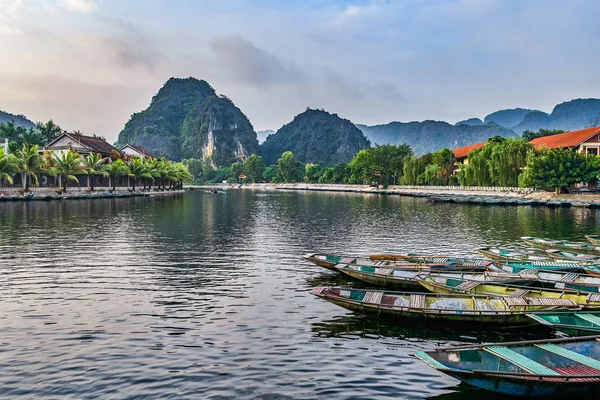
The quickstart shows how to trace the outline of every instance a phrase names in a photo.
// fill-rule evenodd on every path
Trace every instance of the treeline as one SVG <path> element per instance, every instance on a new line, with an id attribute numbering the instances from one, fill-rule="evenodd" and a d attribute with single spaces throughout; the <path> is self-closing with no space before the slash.
<path id="1" fill-rule="evenodd" d="M 131 181 L 133 191 L 136 191 L 136 182 L 142 182 L 144 190 L 153 188 L 160 190 L 181 188 L 184 182 L 191 180 L 192 176 L 185 165 L 181 163 L 173 163 L 164 159 L 142 158 L 123 155 L 116 153 L 111 157 L 104 158 L 99 153 L 91 153 L 86 157 L 82 157 L 74 150 L 55 152 L 47 151 L 41 153 L 37 145 L 29 146 L 25 145 L 13 153 L 5 154 L 4 150 L 0 148 L 0 187 L 6 182 L 12 184 L 16 175 L 20 174 L 23 190 L 27 193 L 31 186 L 39 186 L 39 175 L 43 174 L 54 177 L 58 177 L 58 185 L 63 191 L 67 191 L 67 184 L 70 180 L 79 184 L 78 175 L 87 175 L 87 186 L 92 192 L 94 188 L 94 177 L 101 176 L 109 179 L 109 184 L 115 191 L 117 179 L 124 177 L 128 178 L 128 188 Z"/>
<path id="2" fill-rule="evenodd" d="M 41 147 L 46 145 L 59 136 L 64 131 L 51 120 L 45 123 L 41 122 L 36 123 L 34 127 L 27 128 L 18 125 L 13 121 L 5 123 L 0 123 L 0 137 L 8 140 L 9 153 L 15 153 L 21 149 L 23 145 L 32 146 L 36 145 Z M 81 132 L 74 132 L 78 134 Z"/>
<path id="3" fill-rule="evenodd" d="M 583 182 L 596 184 L 600 175 L 600 156 L 585 155 L 569 149 L 536 150 L 526 138 L 505 138 L 497 136 L 492 138 L 479 150 L 473 148 L 465 163 L 456 162 L 453 150 L 446 149 L 416 157 L 409 145 L 382 145 L 359 151 L 350 163 L 327 167 L 316 164 L 303 164 L 289 151 L 284 153 L 275 165 L 266 166 L 263 158 L 253 154 L 243 163 L 237 162 L 228 167 L 215 169 L 209 159 L 203 161 L 195 159 L 182 160 L 198 184 L 223 181 L 245 183 L 269 182 L 274 183 L 290 183 L 299 182 L 312 183 L 365 184 L 386 186 L 399 184 L 410 185 L 429 185 L 523 187 L 560 191 L 567 190 L 574 185 Z M 528 136 L 539 137 L 563 132 L 559 131 L 527 133 Z"/>

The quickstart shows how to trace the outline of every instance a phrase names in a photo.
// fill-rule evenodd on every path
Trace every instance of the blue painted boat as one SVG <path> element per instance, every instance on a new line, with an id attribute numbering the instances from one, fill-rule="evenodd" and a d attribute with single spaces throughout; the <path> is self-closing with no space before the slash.
<path id="1" fill-rule="evenodd" d="M 510 395 L 532 397 L 547 397 L 589 395 L 600 395 L 600 335 L 587 337 L 517 342 L 443 348 L 432 351 L 421 351 L 414 353 L 416 357 L 435 369 L 470 385 L 490 391 Z"/>
<path id="2" fill-rule="evenodd" d="M 528 314 L 527 316 L 537 322 L 554 330 L 559 331 L 571 336 L 600 335 L 600 312 L 580 311 L 576 312 L 537 313 Z"/>

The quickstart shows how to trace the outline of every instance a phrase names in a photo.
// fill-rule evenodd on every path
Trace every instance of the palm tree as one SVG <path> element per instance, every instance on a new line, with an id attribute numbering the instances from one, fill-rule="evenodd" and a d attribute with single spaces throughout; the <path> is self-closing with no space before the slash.
<path id="1" fill-rule="evenodd" d="M 38 146 L 35 145 L 30 147 L 24 144 L 21 149 L 17 151 L 16 155 L 18 168 L 22 175 L 23 187 L 25 192 L 29 191 L 30 178 L 35 186 L 39 185 L 37 174 L 42 170 L 42 158 L 38 152 Z"/>
<path id="2" fill-rule="evenodd" d="M 36 127 L 40 133 L 43 138 L 44 142 L 46 145 L 56 138 L 62 133 L 62 129 L 51 120 L 46 123 L 40 122 L 36 123 Z"/>
<path id="3" fill-rule="evenodd" d="M 13 176 L 19 171 L 17 161 L 14 155 L 4 153 L 4 149 L 0 147 L 0 184 L 5 180 L 12 184 L 13 182 Z"/>
<path id="4" fill-rule="evenodd" d="M 111 182 L 113 191 L 116 190 L 116 179 L 122 176 L 129 174 L 129 170 L 126 164 L 122 160 L 118 159 L 114 161 L 112 161 L 103 168 L 110 177 Z"/>
<path id="5" fill-rule="evenodd" d="M 61 176 L 63 191 L 67 191 L 67 181 L 69 180 L 79 182 L 75 175 L 84 174 L 88 173 L 84 169 L 80 168 L 83 160 L 77 152 L 70 150 L 66 152 L 59 152 L 54 154 L 53 159 L 56 164 L 56 172 Z"/>
<path id="6" fill-rule="evenodd" d="M 136 186 L 136 181 L 139 179 L 153 178 L 147 166 L 140 157 L 135 157 L 130 161 L 128 165 L 129 171 L 129 176 L 133 178 L 133 192 L 135 192 Z"/>
<path id="7" fill-rule="evenodd" d="M 93 177 L 96 175 L 101 175 L 108 178 L 109 174 L 105 170 L 106 163 L 107 159 L 102 157 L 99 153 L 95 153 L 91 152 L 88 157 L 84 159 L 82 164 L 85 166 L 88 175 L 87 180 L 87 185 L 93 192 L 94 186 Z M 92 176 L 91 183 L 91 187 L 90 184 L 90 176 Z"/>

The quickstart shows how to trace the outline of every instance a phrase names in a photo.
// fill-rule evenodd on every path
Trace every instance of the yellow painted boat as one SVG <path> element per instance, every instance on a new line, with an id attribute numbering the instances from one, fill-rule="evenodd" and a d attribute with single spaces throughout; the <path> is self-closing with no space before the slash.
<path id="1" fill-rule="evenodd" d="M 585 309 L 596 308 L 600 308 L 600 293 L 582 292 L 574 290 L 569 290 L 541 289 L 524 286 L 511 285 L 499 283 L 489 283 L 449 278 L 442 276 L 428 276 L 426 277 L 417 278 L 418 282 L 429 291 L 439 294 L 462 294 L 485 295 L 504 297 L 517 304 L 521 303 L 525 304 L 525 298 L 530 299 L 536 299 L 545 303 L 550 304 L 554 301 L 561 300 L 571 300 Z"/>

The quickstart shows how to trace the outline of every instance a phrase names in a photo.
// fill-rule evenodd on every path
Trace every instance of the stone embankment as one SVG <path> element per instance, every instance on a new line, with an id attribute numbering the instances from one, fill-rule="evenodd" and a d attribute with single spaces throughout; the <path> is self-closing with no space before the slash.
<path id="1" fill-rule="evenodd" d="M 294 184 L 243 184 L 240 189 L 263 190 L 287 190 L 333 192 L 366 193 L 382 195 L 395 195 L 425 198 L 434 203 L 447 203 L 506 206 L 532 206 L 600 208 L 600 194 L 561 194 L 557 195 L 552 193 L 519 188 L 471 187 L 467 188 L 455 187 L 391 186 L 386 189 L 363 185 L 325 184 L 315 184 L 298 183 Z M 201 188 L 214 188 L 221 189 L 232 188 L 232 186 L 219 184 L 205 186 Z"/>
<path id="2" fill-rule="evenodd" d="M 32 191 L 33 195 L 25 195 L 14 191 L 8 192 L 0 192 L 0 203 L 4 202 L 19 201 L 40 201 L 63 200 L 105 199 L 112 198 L 142 197 L 158 195 L 167 195 L 180 193 L 184 193 L 185 190 L 162 191 L 140 192 L 132 192 L 128 190 L 83 192 L 74 190 L 62 194 L 55 191 Z"/>

